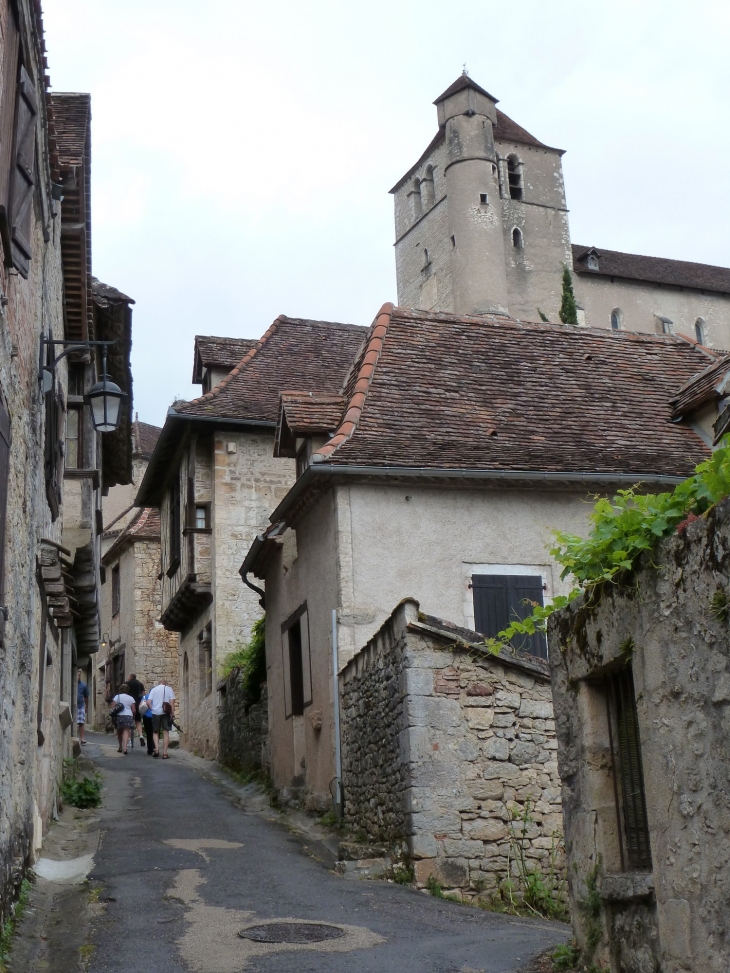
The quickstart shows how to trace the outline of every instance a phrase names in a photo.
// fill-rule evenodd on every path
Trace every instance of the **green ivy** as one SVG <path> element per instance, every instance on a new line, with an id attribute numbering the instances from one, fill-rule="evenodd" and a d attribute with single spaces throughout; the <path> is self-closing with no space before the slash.
<path id="1" fill-rule="evenodd" d="M 252 625 L 251 638 L 249 642 L 226 657 L 222 666 L 222 674 L 225 679 L 235 669 L 241 669 L 243 687 L 246 692 L 257 699 L 261 697 L 261 684 L 266 681 L 265 617 L 264 615 Z"/>
<path id="2" fill-rule="evenodd" d="M 619 573 L 632 571 L 638 559 L 644 552 L 652 549 L 659 540 L 674 533 L 682 523 L 702 514 L 720 500 L 730 495 L 730 444 L 716 449 L 710 458 L 697 466 L 694 475 L 677 485 L 673 491 L 654 494 L 641 493 L 633 488 L 619 491 L 612 499 L 598 499 L 590 516 L 591 528 L 586 538 L 555 530 L 556 545 L 549 552 L 562 567 L 561 580 L 571 577 L 578 583 L 567 596 L 559 595 L 547 606 L 534 605 L 533 613 L 524 620 L 516 620 L 494 638 L 486 639 L 487 649 L 496 654 L 508 645 L 514 637 L 546 630 L 548 618 L 556 611 L 563 608 L 583 593 L 590 593 L 597 585 L 615 582 Z"/>

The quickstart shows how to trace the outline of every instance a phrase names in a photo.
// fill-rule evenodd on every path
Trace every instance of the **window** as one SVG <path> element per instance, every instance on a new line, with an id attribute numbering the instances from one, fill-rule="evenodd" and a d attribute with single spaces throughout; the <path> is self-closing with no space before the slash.
<path id="1" fill-rule="evenodd" d="M 592 271 L 599 271 L 599 265 L 598 258 L 594 254 L 590 254 L 588 258 L 587 263 L 588 269 Z"/>
<path id="2" fill-rule="evenodd" d="M 305 604 L 293 614 L 282 626 L 282 653 L 284 684 L 285 718 L 303 715 L 304 710 L 312 701 L 312 687 L 308 619 L 308 613 Z"/>
<path id="3" fill-rule="evenodd" d="M 488 194 L 486 193 L 480 193 L 480 205 L 488 205 L 489 200 L 488 199 Z"/>
<path id="4" fill-rule="evenodd" d="M 532 613 L 534 604 L 543 605 L 543 583 L 541 575 L 508 575 L 474 574 L 471 580 L 473 592 L 475 627 L 477 631 L 488 637 L 494 637 L 516 619 L 523 619 Z M 547 658 L 547 645 L 544 633 L 535 633 L 535 635 L 515 638 L 512 643 L 515 649 L 522 653 Z"/>
<path id="5" fill-rule="evenodd" d="M 455 248 L 456 246 L 456 240 L 454 235 L 452 235 L 451 238 L 451 242 L 452 248 Z"/>
<path id="6" fill-rule="evenodd" d="M 47 499 L 53 520 L 57 519 L 62 498 L 62 488 L 64 461 L 64 438 L 65 415 L 64 404 L 60 388 L 52 386 L 45 394 L 45 434 L 44 457 L 44 471 Z"/>
<path id="7" fill-rule="evenodd" d="M 120 566 L 118 563 L 112 567 L 112 615 L 115 616 L 119 614 L 120 608 Z"/>
<path id="8" fill-rule="evenodd" d="M 9 177 L 3 173 L 3 178 L 9 184 L 3 188 L 1 231 L 5 248 L 5 263 L 16 268 L 23 278 L 28 278 L 32 251 L 33 203 L 37 178 L 36 173 L 36 134 L 38 110 L 35 87 L 25 67 L 21 63 L 17 74 L 10 85 L 7 73 L 5 79 L 5 93 L 15 92 L 15 109 Z M 6 57 L 11 63 L 7 70 L 15 72 L 18 64 L 17 49 L 9 52 L 6 46 Z M 9 119 L 4 118 L 2 136 L 9 140 L 10 134 L 5 128 Z M 17 44 L 17 27 L 10 43 Z M 7 20 L 15 21 L 12 15 Z"/>
<path id="9" fill-rule="evenodd" d="M 413 187 L 409 195 L 410 195 L 412 203 L 413 216 L 414 220 L 420 218 L 423 212 L 421 195 L 420 180 L 416 178 L 413 183 Z"/>
<path id="10" fill-rule="evenodd" d="M 659 334 L 670 335 L 674 333 L 673 320 L 666 316 L 657 314 L 655 315 L 656 323 L 656 329 Z"/>
<path id="11" fill-rule="evenodd" d="M 523 200 L 523 187 L 522 164 L 517 155 L 512 154 L 507 157 L 508 180 L 509 194 L 511 199 L 518 200 Z"/>
<path id="12" fill-rule="evenodd" d="M 424 260 L 424 264 L 422 269 L 427 269 L 430 265 L 430 261 L 429 256 L 428 249 L 424 248 L 423 253 Z"/>
<path id="13" fill-rule="evenodd" d="M 168 514 L 169 542 L 168 557 L 169 563 L 167 571 L 168 576 L 172 576 L 176 571 L 180 562 L 181 538 L 180 503 L 180 490 L 179 475 L 176 471 L 169 493 L 169 510 Z"/>
<path id="14" fill-rule="evenodd" d="M 608 676 L 605 681 L 609 735 L 615 791 L 620 854 L 622 869 L 651 870 L 651 855 L 647 812 L 638 718 L 632 669 L 628 666 Z"/>
<path id="15" fill-rule="evenodd" d="M 523 234 L 519 228 L 514 228 L 512 232 L 512 244 L 515 249 L 523 249 Z"/>
<path id="16" fill-rule="evenodd" d="M 195 529 L 202 530 L 209 528 L 208 516 L 209 510 L 209 506 L 205 504 L 195 506 L 195 518 L 194 523 Z"/>
<path id="17" fill-rule="evenodd" d="M 64 456 L 66 469 L 81 469 L 83 465 L 82 440 L 83 416 L 82 406 L 69 406 L 66 418 L 65 454 Z"/>
<path id="18" fill-rule="evenodd" d="M 432 207 L 435 200 L 433 166 L 427 166 L 425 175 L 420 184 L 421 208 L 423 213 Z"/>
<path id="19" fill-rule="evenodd" d="M 70 363 L 68 367 L 68 393 L 70 397 L 75 396 L 80 397 L 84 395 L 85 391 L 85 365 L 78 363 Z"/>
<path id="20" fill-rule="evenodd" d="M 208 696 L 212 691 L 212 624 L 210 622 L 198 636 L 198 653 L 199 683 L 201 695 Z"/>
<path id="21" fill-rule="evenodd" d="M 705 328 L 705 319 L 699 316 L 696 320 L 694 327 L 696 339 L 699 344 L 703 345 L 706 343 Z"/>
<path id="22" fill-rule="evenodd" d="M 622 325 L 623 318 L 623 314 L 620 308 L 614 308 L 611 313 L 610 320 L 612 330 L 616 331 L 621 329 Z"/>

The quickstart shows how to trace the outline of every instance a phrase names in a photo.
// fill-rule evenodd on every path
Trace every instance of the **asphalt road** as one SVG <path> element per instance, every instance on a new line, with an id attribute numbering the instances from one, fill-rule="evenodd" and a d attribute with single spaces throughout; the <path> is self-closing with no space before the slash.
<path id="1" fill-rule="evenodd" d="M 559 924 L 508 917 L 450 903 L 412 889 L 380 881 L 343 879 L 310 855 L 286 828 L 231 799 L 231 793 L 205 778 L 173 750 L 170 760 L 154 760 L 138 747 L 128 756 L 118 755 L 113 737 L 90 733 L 85 755 L 92 757 L 104 773 L 104 807 L 101 813 L 102 841 L 88 882 L 103 905 L 91 921 L 88 973 L 159 970 L 165 973 L 275 973 L 391 973 L 496 973 L 524 968 L 535 954 L 568 938 L 569 929 Z M 277 921 L 331 924 L 338 938 L 319 942 L 271 943 L 238 937 L 240 930 Z M 297 925 L 295 935 L 323 933 Z M 261 932 L 268 939 L 276 935 L 276 927 Z"/>

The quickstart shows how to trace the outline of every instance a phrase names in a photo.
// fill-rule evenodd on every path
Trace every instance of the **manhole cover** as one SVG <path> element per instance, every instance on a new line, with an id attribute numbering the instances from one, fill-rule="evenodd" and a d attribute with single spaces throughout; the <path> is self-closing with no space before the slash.
<path id="1" fill-rule="evenodd" d="M 287 922 L 276 922 L 256 925 L 244 928 L 238 934 L 240 938 L 245 938 L 256 942 L 271 943 L 284 943 L 301 944 L 338 939 L 345 935 L 345 930 L 336 926 L 319 923 Z"/>

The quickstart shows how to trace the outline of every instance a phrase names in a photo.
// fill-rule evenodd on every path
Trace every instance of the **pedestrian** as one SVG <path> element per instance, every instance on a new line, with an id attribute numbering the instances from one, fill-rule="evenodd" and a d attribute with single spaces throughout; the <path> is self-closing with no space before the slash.
<path id="1" fill-rule="evenodd" d="M 89 695 L 88 686 L 82 679 L 82 669 L 77 669 L 77 723 L 79 740 L 81 745 L 86 745 L 85 737 L 86 708 Z"/>
<path id="2" fill-rule="evenodd" d="M 150 691 L 148 701 L 152 714 L 154 741 L 153 757 L 157 758 L 159 754 L 159 739 L 160 729 L 163 733 L 163 748 L 162 759 L 168 759 L 169 733 L 174 713 L 175 696 L 171 688 L 167 686 L 167 682 L 164 679 Z"/>
<path id="3" fill-rule="evenodd" d="M 145 692 L 145 688 L 142 682 L 138 680 L 136 674 L 132 673 L 127 681 L 129 693 L 134 699 L 136 704 L 135 721 L 137 734 L 140 746 L 144 745 L 144 740 L 142 734 L 142 718 L 140 712 L 140 703 Z M 132 745 L 134 744 L 133 735 L 132 737 Z"/>
<path id="4" fill-rule="evenodd" d="M 138 709 L 141 713 L 147 747 L 147 755 L 153 755 L 155 746 L 154 739 L 152 710 L 149 706 L 149 692 L 143 696 Z"/>
<path id="5" fill-rule="evenodd" d="M 134 729 L 135 721 L 134 715 L 136 708 L 136 704 L 134 698 L 129 694 L 127 683 L 122 685 L 120 693 L 114 696 L 111 702 L 116 706 L 122 705 L 122 709 L 116 714 L 115 724 L 119 745 L 118 752 L 127 755 L 127 746 L 130 736 Z"/>

